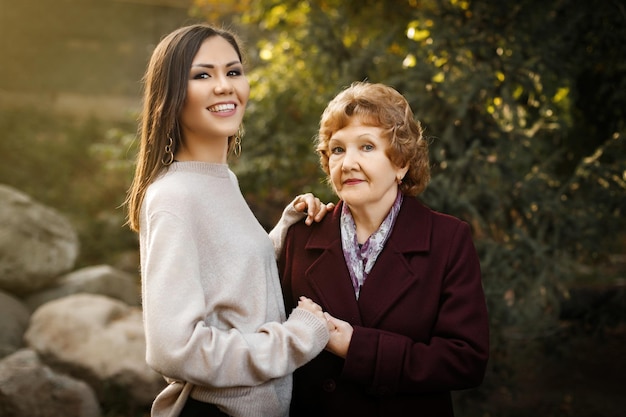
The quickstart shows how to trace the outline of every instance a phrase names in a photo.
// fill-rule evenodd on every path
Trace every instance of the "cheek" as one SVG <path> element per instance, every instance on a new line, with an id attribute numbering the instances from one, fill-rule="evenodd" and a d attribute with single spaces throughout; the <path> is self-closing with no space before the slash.
<path id="1" fill-rule="evenodd" d="M 239 91 L 239 98 L 241 102 L 245 105 L 247 102 L 250 96 L 250 91 L 251 89 L 248 81 L 246 80 L 244 81 L 243 81 L 238 89 Z"/>
<path id="2" fill-rule="evenodd" d="M 179 117 L 183 123 L 187 123 L 188 121 L 192 116 L 192 109 L 191 111 L 192 106 L 190 104 L 189 98 L 186 98 L 181 108 Z"/>
<path id="3" fill-rule="evenodd" d="M 335 189 L 337 189 L 341 188 L 341 176 L 342 172 L 341 169 L 341 165 L 335 162 L 330 162 L 329 160 L 329 178 L 330 176 L 331 183 Z"/>
<path id="4" fill-rule="evenodd" d="M 196 93 L 193 89 L 189 88 L 188 89 L 181 109 L 182 113 L 190 113 L 194 111 L 194 110 L 197 106 L 197 95 Z"/>

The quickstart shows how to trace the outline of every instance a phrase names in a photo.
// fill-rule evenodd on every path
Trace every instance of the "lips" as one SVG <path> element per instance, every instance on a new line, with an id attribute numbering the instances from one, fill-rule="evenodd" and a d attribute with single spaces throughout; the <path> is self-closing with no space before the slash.
<path id="1" fill-rule="evenodd" d="M 352 179 L 348 179 L 344 181 L 343 180 L 343 184 L 348 185 L 354 185 L 359 184 L 363 182 L 363 180 L 351 178 Z"/>
<path id="2" fill-rule="evenodd" d="M 222 112 L 230 112 L 236 109 L 234 108 L 236 107 L 234 103 L 229 103 L 227 104 L 219 104 L 212 106 L 208 108 L 209 111 L 217 113 Z"/>

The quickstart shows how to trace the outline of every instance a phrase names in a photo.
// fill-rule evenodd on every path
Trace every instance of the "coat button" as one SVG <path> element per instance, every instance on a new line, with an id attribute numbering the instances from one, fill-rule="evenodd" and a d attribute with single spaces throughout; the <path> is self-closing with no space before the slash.
<path id="1" fill-rule="evenodd" d="M 333 392 L 336 388 L 336 382 L 332 379 L 327 379 L 323 382 L 322 386 L 323 390 L 327 392 Z"/>

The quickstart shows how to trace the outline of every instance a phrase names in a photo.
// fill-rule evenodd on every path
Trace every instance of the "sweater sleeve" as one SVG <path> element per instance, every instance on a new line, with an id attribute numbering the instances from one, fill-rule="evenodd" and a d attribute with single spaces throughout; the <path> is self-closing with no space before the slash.
<path id="1" fill-rule="evenodd" d="M 199 254 L 189 227 L 175 213 L 158 212 L 152 214 L 141 234 L 142 258 L 142 294 L 147 347 L 146 360 L 153 369 L 167 377 L 209 387 L 255 386 L 273 378 L 285 376 L 317 355 L 326 346 L 329 336 L 325 322 L 307 311 L 296 308 L 285 322 L 268 322 L 251 331 L 241 331 L 235 321 L 258 320 L 258 318 L 247 318 L 245 307 L 250 295 L 237 294 L 237 303 L 226 307 L 218 304 L 208 309 L 212 293 L 206 295 L 199 276 Z M 224 317 L 232 317 L 232 322 L 224 321 Z M 222 314 L 225 308 L 229 309 L 226 315 Z M 221 314 L 219 320 L 212 316 Z M 243 305 L 239 311 L 236 305 Z"/>
<path id="2" fill-rule="evenodd" d="M 276 260 L 280 256 L 287 232 L 290 226 L 300 221 L 306 217 L 305 212 L 298 212 L 295 208 L 292 201 L 284 210 L 279 220 L 275 226 L 270 232 L 269 235 L 274 247 Z"/>

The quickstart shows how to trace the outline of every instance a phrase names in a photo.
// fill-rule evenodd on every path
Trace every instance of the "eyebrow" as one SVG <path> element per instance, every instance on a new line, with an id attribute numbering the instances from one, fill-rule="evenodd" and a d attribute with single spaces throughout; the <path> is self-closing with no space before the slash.
<path id="1" fill-rule="evenodd" d="M 196 64 L 192 64 L 192 67 L 197 67 L 213 69 L 215 68 L 215 65 L 213 64 L 200 63 Z M 226 64 L 225 67 L 231 67 L 236 65 L 240 65 L 242 63 L 239 61 L 233 61 Z"/>
<path id="2" fill-rule="evenodd" d="M 364 133 L 357 136 L 356 135 L 356 139 L 362 139 L 373 138 L 377 138 L 377 136 L 371 133 Z M 337 140 L 334 134 L 329 140 L 329 141 L 338 140 L 342 140 L 342 137 L 341 134 Z"/>

